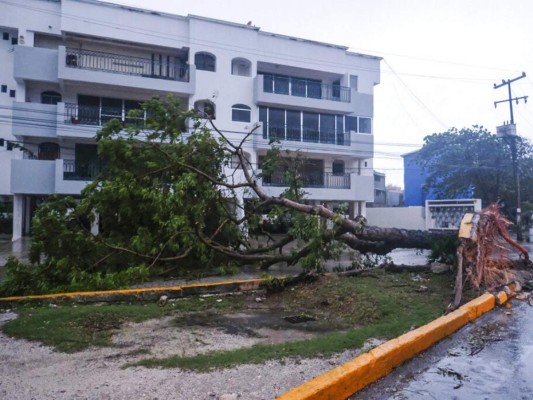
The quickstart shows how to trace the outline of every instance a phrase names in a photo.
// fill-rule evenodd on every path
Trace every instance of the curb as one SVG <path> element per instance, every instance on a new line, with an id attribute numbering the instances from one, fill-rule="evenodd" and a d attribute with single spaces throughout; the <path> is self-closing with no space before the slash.
<path id="1" fill-rule="evenodd" d="M 118 290 L 85 292 L 76 292 L 41 295 L 16 296 L 0 298 L 0 305 L 16 302 L 49 301 L 71 301 L 79 303 L 105 302 L 112 301 L 135 301 L 158 300 L 161 295 L 166 295 L 172 298 L 178 298 L 206 294 L 218 294 L 234 292 L 243 292 L 256 290 L 260 288 L 261 284 L 268 282 L 268 279 L 253 279 L 249 280 L 242 280 L 207 283 L 162 287 Z"/>
<path id="2" fill-rule="evenodd" d="M 486 293 L 462 306 L 458 309 L 423 326 L 389 341 L 360 356 L 309 381 L 279 396 L 276 400 L 334 400 L 345 399 L 377 380 L 385 376 L 395 368 L 416 355 L 427 349 L 437 342 L 453 333 L 468 323 L 494 308 L 497 302 L 502 305 L 509 298 L 503 291 L 495 295 Z"/>

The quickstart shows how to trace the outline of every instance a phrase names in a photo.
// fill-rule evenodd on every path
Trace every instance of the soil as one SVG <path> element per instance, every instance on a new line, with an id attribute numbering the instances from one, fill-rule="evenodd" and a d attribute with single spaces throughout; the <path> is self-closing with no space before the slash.
<path id="1" fill-rule="evenodd" d="M 93 347 L 81 352 L 70 354 L 60 353 L 38 343 L 10 338 L 0 333 L 0 352 L 2 359 L 0 366 L 0 398 L 13 400 L 50 399 L 181 399 L 185 400 L 202 399 L 245 399 L 249 400 L 272 399 L 318 375 L 357 356 L 362 350 L 348 351 L 334 357 L 280 361 L 270 361 L 260 365 L 244 365 L 234 368 L 205 373 L 188 372 L 177 369 L 149 369 L 142 367 L 123 367 L 127 363 L 134 362 L 146 357 L 167 357 L 171 355 L 192 355 L 210 351 L 234 349 L 260 343 L 302 339 L 313 334 L 301 329 L 276 329 L 266 328 L 260 318 L 256 319 L 245 313 L 228 316 L 222 329 L 207 326 L 204 320 L 180 321 L 173 317 L 126 324 L 113 337 L 113 347 Z M 0 313 L 0 325 L 17 316 L 12 312 Z M 250 330 L 239 330 L 237 321 L 244 318 L 250 325 Z M 265 313 L 265 320 L 274 317 Z M 369 342 L 373 347 L 379 343 Z"/>

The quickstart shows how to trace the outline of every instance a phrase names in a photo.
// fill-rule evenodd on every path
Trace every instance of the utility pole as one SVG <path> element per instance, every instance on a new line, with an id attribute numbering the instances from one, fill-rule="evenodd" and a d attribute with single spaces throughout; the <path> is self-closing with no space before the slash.
<path id="1" fill-rule="evenodd" d="M 502 84 L 494 84 L 494 90 L 507 85 L 508 89 L 508 98 L 503 100 L 495 101 L 494 105 L 496 108 L 498 103 L 508 102 L 510 107 L 510 123 L 497 127 L 497 136 L 503 138 L 510 146 L 512 158 L 513 171 L 515 182 L 517 202 L 516 211 L 517 241 L 523 241 L 521 226 L 521 207 L 520 180 L 518 164 L 517 149 L 517 143 L 519 139 L 516 129 L 516 125 L 514 121 L 513 106 L 513 100 L 518 104 L 520 100 L 527 102 L 528 96 L 512 97 L 511 84 L 512 83 L 527 76 L 524 71 L 522 75 L 512 79 L 506 80 L 502 80 Z"/>

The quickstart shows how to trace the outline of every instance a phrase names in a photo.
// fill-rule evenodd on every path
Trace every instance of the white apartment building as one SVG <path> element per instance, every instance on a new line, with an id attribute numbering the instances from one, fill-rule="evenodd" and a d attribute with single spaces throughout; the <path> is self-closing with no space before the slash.
<path id="1" fill-rule="evenodd" d="M 346 47 L 265 32 L 250 24 L 239 24 L 190 15 L 179 16 L 92 0 L 0 0 L 0 139 L 0 199 L 13 201 L 13 241 L 31 232 L 31 218 L 37 205 L 52 193 L 78 195 L 99 170 L 94 136 L 99 128 L 111 118 L 126 119 L 128 111 L 155 95 L 163 97 L 170 93 L 180 98 L 190 108 L 194 107 L 213 115 L 217 126 L 233 140 L 239 140 L 258 123 L 260 127 L 245 146 L 253 165 L 259 168 L 272 138 L 279 139 L 283 148 L 302 152 L 308 160 L 301 173 L 309 201 L 326 203 L 334 207 L 340 203 L 348 203 L 351 216 L 365 214 L 366 203 L 374 200 L 373 151 L 373 89 L 380 79 L 380 57 L 349 52 Z M 271 194 L 280 194 L 284 188 L 283 176 L 275 175 L 261 179 L 261 186 Z M 18 144 L 30 151 L 20 151 Z"/>

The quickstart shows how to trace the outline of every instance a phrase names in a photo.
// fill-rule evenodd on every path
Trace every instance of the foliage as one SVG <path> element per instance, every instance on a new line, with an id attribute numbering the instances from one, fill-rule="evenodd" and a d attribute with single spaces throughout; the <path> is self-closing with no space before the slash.
<path id="1" fill-rule="evenodd" d="M 432 242 L 429 257 L 428 255 L 428 260 L 432 262 L 435 261 L 443 263 L 450 265 L 457 265 L 457 249 L 459 245 L 459 239 L 456 235 L 445 238 L 439 239 Z"/>
<path id="2" fill-rule="evenodd" d="M 503 198 L 509 204 L 514 204 L 515 194 L 515 186 L 512 170 L 512 159 L 510 147 L 507 143 L 481 126 L 474 126 L 470 128 L 459 129 L 454 128 L 442 133 L 437 133 L 427 136 L 424 140 L 424 145 L 417 155 L 416 161 L 428 175 L 425 189 L 434 193 L 439 198 L 453 198 L 466 195 L 472 192 L 473 197 L 482 199 L 483 203 L 487 205 Z M 524 139 L 518 139 L 517 151 L 519 164 L 524 169 L 533 167 L 533 152 L 530 144 Z"/>

